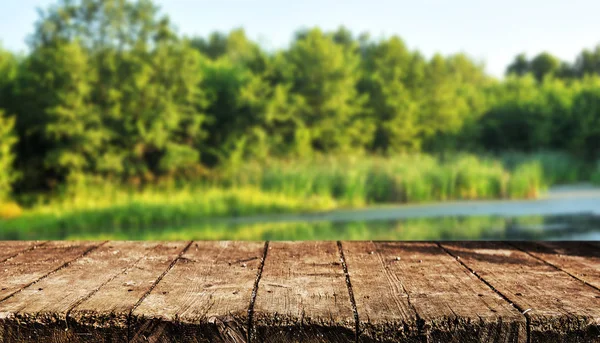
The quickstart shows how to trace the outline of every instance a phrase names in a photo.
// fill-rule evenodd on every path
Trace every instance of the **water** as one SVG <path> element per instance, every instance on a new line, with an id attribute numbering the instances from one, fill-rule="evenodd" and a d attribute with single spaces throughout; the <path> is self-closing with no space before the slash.
<path id="1" fill-rule="evenodd" d="M 553 188 L 542 199 L 510 201 L 472 201 L 415 205 L 389 206 L 356 210 L 341 210 L 317 214 L 266 216 L 258 216 L 217 221 L 209 225 L 184 228 L 159 236 L 168 238 L 223 239 L 279 240 L 600 240 L 600 189 L 585 185 L 571 185 Z"/>
<path id="2" fill-rule="evenodd" d="M 92 235 L 87 229 L 76 232 L 65 230 L 41 232 L 0 232 L 0 239 L 117 239 L 140 240 L 343 240 L 600 240 L 600 189 L 584 185 L 553 188 L 543 199 L 511 201 L 472 201 L 415 205 L 388 206 L 355 210 L 341 210 L 315 214 L 255 216 L 238 218 L 209 220 L 188 225 L 167 227 L 161 226 L 138 229 L 122 229 L 99 228 Z"/>
<path id="3" fill-rule="evenodd" d="M 285 222 L 247 224 L 209 225 L 183 227 L 160 232 L 149 233 L 142 239 L 191 239 L 248 240 L 600 240 L 600 216 L 584 213 L 565 215 L 504 217 L 494 216 L 478 216 L 474 217 L 464 216 L 363 221 L 337 221 Z"/>

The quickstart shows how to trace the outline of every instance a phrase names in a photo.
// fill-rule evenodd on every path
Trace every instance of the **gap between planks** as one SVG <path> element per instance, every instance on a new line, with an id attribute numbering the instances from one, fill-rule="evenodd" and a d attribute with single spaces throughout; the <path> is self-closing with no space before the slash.
<path id="1" fill-rule="evenodd" d="M 463 267 L 469 271 L 494 292 L 513 307 L 519 311 L 525 318 L 526 322 L 527 343 L 531 343 L 531 327 L 530 318 L 527 314 L 527 310 L 524 310 L 513 301 L 504 294 L 494 287 L 491 283 L 486 280 L 474 270 L 466 264 L 457 256 L 444 247 L 440 242 L 436 242 L 437 246 L 444 251 L 449 255 Z"/>
<path id="2" fill-rule="evenodd" d="M 160 282 L 168 273 L 175 265 L 187 251 L 193 243 L 193 241 L 189 241 L 185 247 L 180 252 L 177 256 L 169 265 L 163 273 L 154 281 L 152 285 L 140 298 L 133 306 L 130 310 L 128 315 L 127 322 L 127 341 L 131 342 L 132 338 L 131 327 L 131 320 L 133 313 L 139 306 L 143 301 L 156 287 Z"/>
<path id="3" fill-rule="evenodd" d="M 48 243 L 48 241 L 41 241 L 39 242 L 34 244 L 29 247 L 22 249 L 11 255 L 1 260 L 0 259 L 0 264 L 8 261 L 22 254 L 35 249 L 44 245 Z"/>
<path id="4" fill-rule="evenodd" d="M 525 310 L 521 308 L 505 295 L 495 288 L 486 280 L 462 261 L 454 254 L 443 246 L 441 243 L 437 242 L 437 246 L 450 256 L 464 268 L 470 272 L 505 301 L 515 308 L 525 317 L 527 324 L 527 342 L 530 342 L 530 319 Z M 269 241 L 265 241 L 262 256 L 253 287 L 251 299 L 248 306 L 247 339 L 251 343 L 254 310 L 254 306 L 258 291 L 265 262 L 268 257 Z M 361 333 L 359 329 L 359 315 L 354 297 L 352 286 L 352 282 L 344 254 L 342 242 L 337 241 L 338 252 L 345 278 L 355 322 L 355 338 L 358 343 Z M 12 297 L 23 289 L 35 284 L 62 269 L 66 268 L 75 261 L 83 257 L 107 243 L 106 241 L 89 248 L 81 254 L 42 276 L 24 287 L 0 300 L 0 302 Z M 151 287 L 136 303 L 129 313 L 130 318 L 132 313 L 169 272 L 181 257 L 189 248 L 194 241 L 190 241 L 187 245 L 156 280 Z M 600 291 L 598 287 L 594 286 L 570 273 L 564 270 L 560 267 L 507 242 L 502 242 L 506 245 L 513 247 L 546 264 L 561 272 L 565 273 L 577 280 L 596 290 Z M 46 243 L 45 241 L 18 252 L 15 256 L 34 249 Z M 131 340 L 128 324 L 128 334 L 127 341 Z M 94 294 L 97 289 L 90 293 L 88 297 Z"/>
<path id="5" fill-rule="evenodd" d="M 109 241 L 104 241 L 99 244 L 90 247 L 80 254 L 56 268 L 43 275 L 37 279 L 23 286 L 16 291 L 6 296 L 0 300 L 2 302 L 14 296 L 19 293 L 24 289 L 29 287 L 43 280 L 49 276 L 65 268 L 66 268 L 74 262 L 83 257 L 107 243 Z M 30 251 L 34 249 L 29 249 L 26 251 Z M 18 254 L 14 256 L 21 255 Z"/>
<path id="6" fill-rule="evenodd" d="M 247 313 L 248 313 L 247 324 L 247 339 L 248 343 L 252 341 L 252 329 L 253 324 L 254 308 L 256 300 L 258 294 L 258 290 L 264 267 L 266 259 L 268 255 L 269 245 L 269 241 L 265 241 L 264 248 L 262 256 L 253 287 L 250 302 Z"/>
<path id="7" fill-rule="evenodd" d="M 344 254 L 343 247 L 341 241 L 337 241 L 337 245 L 342 267 L 344 272 L 345 278 L 352 310 L 354 315 L 355 325 L 355 342 L 357 343 L 359 342 L 360 328 L 360 323 L 359 316 L 352 286 L 348 268 Z"/>
<path id="8" fill-rule="evenodd" d="M 568 275 L 578 281 L 581 282 L 587 286 L 592 288 L 595 290 L 600 292 L 600 288 L 582 279 L 562 268 L 555 264 L 545 260 L 538 256 L 514 244 L 509 242 L 504 242 L 508 245 L 516 249 L 549 266 L 560 272 L 566 273 Z M 588 243 L 589 246 L 594 246 Z M 538 244 L 537 242 L 533 244 Z"/>

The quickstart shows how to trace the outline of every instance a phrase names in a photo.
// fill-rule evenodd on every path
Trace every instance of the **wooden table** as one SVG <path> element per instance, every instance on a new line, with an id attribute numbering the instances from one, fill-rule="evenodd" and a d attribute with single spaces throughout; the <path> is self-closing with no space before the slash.
<path id="1" fill-rule="evenodd" d="M 600 243 L 592 242 L 327 242 L 128 242 L 0 241 L 0 342 L 248 342 L 491 342 L 600 342 Z"/>

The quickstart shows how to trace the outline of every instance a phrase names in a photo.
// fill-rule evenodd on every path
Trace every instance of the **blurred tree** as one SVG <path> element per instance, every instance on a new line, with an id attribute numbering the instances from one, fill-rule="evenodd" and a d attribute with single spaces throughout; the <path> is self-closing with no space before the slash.
<path id="1" fill-rule="evenodd" d="M 569 142 L 571 151 L 575 154 L 586 158 L 593 161 L 600 159 L 600 77 L 594 75 L 584 78 L 581 89 L 575 96 L 573 100 L 572 113 L 573 130 L 576 134 L 570 136 Z"/>
<path id="2" fill-rule="evenodd" d="M 259 46 L 247 38 L 243 29 L 237 29 L 230 32 L 227 36 L 219 34 L 222 49 L 219 55 L 213 55 L 213 60 L 203 65 L 205 77 L 202 83 L 202 88 L 206 90 L 209 104 L 206 113 L 208 117 L 206 128 L 209 133 L 204 144 L 206 153 L 202 161 L 212 166 L 218 163 L 234 163 L 233 160 L 268 155 L 268 149 L 264 129 L 265 106 L 269 100 L 270 86 L 266 79 L 269 57 L 261 50 Z M 210 51 L 197 43 L 203 40 L 195 37 L 191 44 L 202 52 Z M 210 37 L 217 37 L 216 33 Z"/>
<path id="3" fill-rule="evenodd" d="M 458 134 L 471 110 L 469 106 L 468 94 L 461 94 L 463 82 L 462 78 L 471 78 L 468 74 L 462 75 L 463 72 L 470 72 L 478 69 L 474 67 L 470 70 L 460 70 L 465 66 L 459 66 L 464 57 L 451 57 L 447 59 L 436 53 L 429 62 L 425 70 L 425 76 L 421 96 L 423 97 L 420 116 L 420 122 L 422 139 L 426 142 L 425 147 L 428 151 L 442 151 L 452 147 L 452 137 Z"/>
<path id="4" fill-rule="evenodd" d="M 536 106 L 540 98 L 538 83 L 532 74 L 521 77 L 510 75 L 496 91 L 496 97 L 494 105 L 481 117 L 480 143 L 487 151 L 501 151 L 506 150 L 531 151 L 537 149 L 536 139 L 539 135 L 535 133 L 537 125 L 544 119 Z"/>
<path id="5" fill-rule="evenodd" d="M 582 78 L 587 75 L 592 74 L 600 74 L 600 45 L 597 45 L 593 50 L 585 49 L 578 55 L 573 66 L 573 72 L 577 77 Z"/>
<path id="6" fill-rule="evenodd" d="M 14 107 L 14 98 L 15 84 L 18 73 L 18 58 L 10 52 L 3 49 L 0 44 L 0 108 L 8 109 Z"/>
<path id="7" fill-rule="evenodd" d="M 228 39 L 227 35 L 221 32 L 214 32 L 206 39 L 202 37 L 196 37 L 192 38 L 190 42 L 192 47 L 198 50 L 211 59 L 215 60 L 221 57 L 227 53 L 228 47 Z"/>
<path id="8" fill-rule="evenodd" d="M 93 171 L 116 174 L 128 177 L 144 177 L 152 179 L 155 175 L 185 169 L 199 162 L 199 154 L 196 149 L 205 135 L 201 126 L 206 116 L 202 114 L 205 103 L 203 93 L 199 87 L 201 81 L 200 54 L 176 36 L 167 17 L 159 17 L 157 7 L 149 0 L 128 1 L 124 0 L 61 0 L 59 4 L 42 13 L 30 42 L 34 51 L 51 55 L 63 47 L 75 42 L 83 47 L 82 56 L 87 54 L 90 67 L 86 70 L 74 68 L 73 72 L 83 72 L 95 76 L 87 87 L 76 87 L 89 101 L 74 101 L 87 109 L 76 111 L 83 117 L 90 118 L 102 133 L 102 139 L 105 143 L 100 150 L 93 150 L 96 155 Z M 62 146 L 65 151 L 81 149 L 73 143 Z M 79 52 L 68 49 L 62 52 L 77 58 Z M 74 80 L 82 80 L 89 76 L 82 74 L 70 78 Z M 87 111 L 92 111 L 98 115 L 86 115 Z M 85 135 L 92 135 L 86 128 Z M 53 159 L 55 165 L 61 159 Z M 45 115 L 50 116 L 48 111 L 44 110 Z"/>
<path id="9" fill-rule="evenodd" d="M 524 53 L 520 53 L 522 54 L 517 55 L 514 60 L 507 68 L 506 75 L 515 74 L 521 76 L 525 75 L 526 73 L 530 72 L 530 65 L 529 61 Z"/>
<path id="10" fill-rule="evenodd" d="M 549 75 L 553 75 L 559 71 L 560 67 L 560 63 L 559 59 L 546 52 L 542 52 L 532 59 L 530 63 L 530 67 L 531 71 L 537 80 L 541 82 L 544 78 Z"/>
<path id="11" fill-rule="evenodd" d="M 8 118 L 4 116 L 4 111 L 0 108 L 0 200 L 4 200 L 11 191 L 12 185 L 17 178 L 17 174 L 13 167 L 15 156 L 13 148 L 17 140 L 16 136 L 13 131 L 15 122 L 13 118 Z"/>
<path id="12" fill-rule="evenodd" d="M 364 119 L 364 105 L 366 98 L 358 94 L 356 87 L 359 77 L 359 69 L 360 57 L 356 49 L 337 44 L 330 35 L 324 34 L 320 29 L 313 29 L 305 32 L 300 32 L 290 48 L 285 54 L 286 70 L 283 81 L 291 85 L 290 92 L 298 96 L 296 103 L 298 114 L 302 121 L 302 125 L 306 128 L 305 134 L 309 136 L 312 147 L 319 151 L 332 151 L 364 147 L 372 129 Z"/>
<path id="13" fill-rule="evenodd" d="M 91 82 L 94 78 L 94 69 L 90 68 L 87 54 L 78 43 L 57 42 L 53 47 L 49 45 L 37 48 L 24 62 L 23 69 L 19 79 L 19 98 L 20 106 L 17 121 L 18 132 L 21 138 L 19 146 L 19 165 L 25 177 L 24 181 L 28 187 L 51 186 L 63 181 L 71 174 L 90 171 L 103 141 L 107 139 L 107 134 L 104 130 L 96 108 L 90 101 Z"/>
<path id="14" fill-rule="evenodd" d="M 418 103 L 414 101 L 412 92 L 407 84 L 413 56 L 399 37 L 394 36 L 388 40 L 367 45 L 363 43 L 363 76 L 359 83 L 358 88 L 361 93 L 368 95 L 367 108 L 376 128 L 369 147 L 371 150 L 385 153 L 399 151 L 414 151 L 419 149 L 420 142 L 418 137 L 420 128 L 418 120 L 419 110 Z"/>

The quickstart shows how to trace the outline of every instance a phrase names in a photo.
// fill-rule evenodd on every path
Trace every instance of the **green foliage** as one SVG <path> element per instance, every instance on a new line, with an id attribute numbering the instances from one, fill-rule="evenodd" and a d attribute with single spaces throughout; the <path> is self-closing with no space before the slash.
<path id="1" fill-rule="evenodd" d="M 22 99 L 22 111 L 17 118 L 21 138 L 21 163 L 27 165 L 26 175 L 31 175 L 31 171 L 45 175 L 57 181 L 64 181 L 69 175 L 89 171 L 101 147 L 104 133 L 97 110 L 90 100 L 91 82 L 94 73 L 89 67 L 89 58 L 78 43 L 60 43 L 51 47 L 41 47 L 33 52 L 24 63 L 23 68 L 27 70 L 20 78 L 19 99 Z M 35 182 L 31 176 L 26 182 Z"/>
<path id="2" fill-rule="evenodd" d="M 0 222 L 0 239 L 64 238 L 109 236 L 132 239 L 168 239 L 199 237 L 210 239 L 230 237 L 234 239 L 260 239 L 261 234 L 298 239 L 313 237 L 342 239 L 344 231 L 315 232 L 311 230 L 285 233 L 285 225 L 275 232 L 272 227 L 259 227 L 249 226 L 244 230 L 223 224 L 226 217 L 243 217 L 262 214 L 300 213 L 325 211 L 344 207 L 386 203 L 425 202 L 437 200 L 469 199 L 522 198 L 535 197 L 547 187 L 549 178 L 540 161 L 553 159 L 557 162 L 569 162 L 568 155 L 546 153 L 550 156 L 507 156 L 504 161 L 461 154 L 446 157 L 442 159 L 427 155 L 407 155 L 390 158 L 333 156 L 291 161 L 270 160 L 266 163 L 247 163 L 232 176 L 203 183 L 186 183 L 182 185 L 162 184 L 140 190 L 134 187 L 126 187 L 103 180 L 85 179 L 76 187 L 70 186 L 63 193 L 45 199 L 40 198 L 20 217 Z M 356 238 L 373 239 L 377 237 L 436 238 L 453 237 L 466 231 L 456 231 L 457 227 L 449 231 L 424 231 L 433 225 L 424 223 L 413 228 L 402 227 L 402 232 L 362 231 L 354 233 Z M 491 234 L 502 227 L 489 227 L 488 223 L 479 222 L 470 226 L 468 232 L 478 235 Z M 238 218 L 240 222 L 261 219 L 255 218 Z"/>
<path id="3" fill-rule="evenodd" d="M 419 114 L 419 106 L 410 87 L 416 81 L 409 79 L 413 76 L 410 72 L 412 63 L 414 58 L 401 39 L 397 37 L 393 37 L 387 41 L 383 41 L 378 44 L 370 42 L 364 49 L 363 62 L 363 76 L 358 85 L 358 89 L 364 94 L 368 95 L 367 108 L 376 126 L 370 146 L 371 150 L 381 152 L 391 152 L 414 151 L 420 149 Z"/>
<path id="4" fill-rule="evenodd" d="M 14 101 L 15 81 L 18 74 L 18 60 L 16 56 L 9 52 L 4 50 L 0 43 L 0 108 L 10 108 Z"/>
<path id="5" fill-rule="evenodd" d="M 23 63 L 19 77 L 19 103 L 16 107 L 19 134 L 21 138 L 19 164 L 24 172 L 23 188 L 36 189 L 61 183 L 80 174 L 110 175 L 122 178 L 150 180 L 159 175 L 175 175 L 200 163 L 200 144 L 206 137 L 203 125 L 206 118 L 203 112 L 206 102 L 200 84 L 202 79 L 201 66 L 202 56 L 186 42 L 179 40 L 171 28 L 168 18 L 158 16 L 157 8 L 148 0 L 132 2 L 121 0 L 87 0 L 69 1 L 65 0 L 42 14 L 31 40 L 33 51 Z"/>
<path id="6" fill-rule="evenodd" d="M 230 185 L 259 188 L 268 192 L 279 193 L 297 197 L 320 196 L 330 197 L 349 205 L 359 205 L 379 203 L 408 203 L 460 199 L 482 199 L 534 197 L 548 186 L 543 171 L 536 160 L 524 160 L 514 163 L 510 171 L 498 160 L 483 158 L 462 154 L 439 159 L 426 155 L 403 155 L 387 159 L 368 157 L 317 157 L 313 159 L 289 161 L 274 160 L 257 164 L 248 163 L 244 167 L 237 169 L 237 173 L 228 177 L 224 185 Z M 538 167 L 531 167 L 534 163 Z"/>
<path id="7" fill-rule="evenodd" d="M 14 146 L 17 141 L 17 138 L 13 131 L 15 122 L 14 118 L 8 118 L 4 116 L 3 110 L 0 109 L 0 201 L 4 199 L 11 191 L 12 185 L 17 178 L 17 174 L 13 168 L 13 164 L 15 157 L 13 149 Z"/>
<path id="8" fill-rule="evenodd" d="M 287 66 L 282 83 L 291 85 L 290 94 L 298 96 L 296 114 L 301 120 L 301 126 L 306 129 L 307 134 L 310 138 L 311 146 L 318 151 L 338 151 L 362 147 L 371 128 L 367 121 L 361 120 L 363 112 L 363 105 L 366 98 L 359 95 L 356 89 L 360 60 L 355 44 L 347 45 L 335 43 L 334 38 L 318 29 L 314 29 L 300 33 L 284 56 Z M 344 128 L 344 133 L 340 135 L 340 128 Z"/>
<path id="9" fill-rule="evenodd" d="M 590 180 L 596 185 L 600 186 L 600 159 L 596 164 L 595 168 L 593 169 L 591 173 Z"/>
<path id="10" fill-rule="evenodd" d="M 350 204 L 525 196 L 544 185 L 589 179 L 589 172 L 579 172 L 600 157 L 600 47 L 583 51 L 572 64 L 543 52 L 530 59 L 521 53 L 507 69 L 507 78 L 499 81 L 485 74 L 483 64 L 464 54 L 426 58 L 418 51 L 409 49 L 399 36 L 372 41 L 366 33 L 357 37 L 344 26 L 327 33 L 316 27 L 299 31 L 288 48 L 267 53 L 240 28 L 227 33 L 214 32 L 208 38 L 179 36 L 168 19 L 151 0 L 61 0 L 41 13 L 30 40 L 30 54 L 20 57 L 0 49 L 0 107 L 17 119 L 13 130 L 4 124 L 4 134 L 14 131 L 17 137 L 15 169 L 23 176 L 18 182 L 10 181 L 16 193 L 62 189 L 90 177 L 105 178 L 119 184 L 142 186 L 159 182 L 199 181 L 206 174 L 219 174 L 220 182 L 235 184 L 250 160 L 260 166 L 275 163 L 273 169 L 244 177 L 262 179 L 253 186 L 292 195 L 324 195 Z M 464 154 L 504 154 L 508 151 L 528 155 L 513 166 Z M 357 156 L 365 162 L 319 162 L 319 155 Z M 12 151 L 13 140 L 1 142 L 4 151 Z M 420 153 L 439 154 L 440 158 L 412 156 Z"/>

